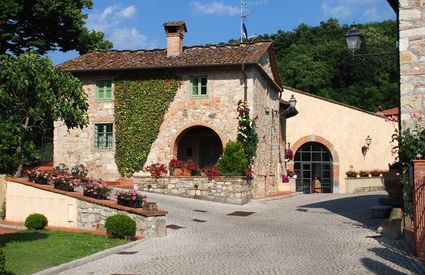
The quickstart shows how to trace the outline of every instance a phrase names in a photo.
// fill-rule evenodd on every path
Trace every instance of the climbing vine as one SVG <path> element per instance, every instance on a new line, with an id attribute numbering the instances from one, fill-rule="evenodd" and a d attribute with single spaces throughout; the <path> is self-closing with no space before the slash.
<path id="1" fill-rule="evenodd" d="M 242 144 L 245 154 L 246 158 L 250 164 L 252 163 L 257 149 L 258 140 L 258 136 L 255 129 L 255 120 L 251 119 L 249 114 L 250 110 L 245 102 L 241 100 L 237 104 L 238 118 L 239 122 L 238 126 L 238 130 L 237 141 Z"/>
<path id="2" fill-rule="evenodd" d="M 140 80 L 119 80 L 115 82 L 114 92 L 115 100 L 116 149 L 115 154 L 115 161 L 118 167 L 119 173 L 123 176 L 130 176 L 135 172 L 141 170 L 146 161 L 148 155 L 152 144 L 157 137 L 159 130 L 164 118 L 164 114 L 173 100 L 180 83 L 178 80 L 172 77 L 160 78 L 151 77 L 151 78 Z"/>

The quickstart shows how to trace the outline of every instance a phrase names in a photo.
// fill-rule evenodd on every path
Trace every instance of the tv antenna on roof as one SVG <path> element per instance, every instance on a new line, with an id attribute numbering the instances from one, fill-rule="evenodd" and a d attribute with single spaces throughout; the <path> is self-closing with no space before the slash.
<path id="1" fill-rule="evenodd" d="M 249 5 L 250 6 L 256 6 L 260 5 L 267 4 L 268 0 L 259 0 L 247 1 L 241 0 L 240 3 L 240 21 L 241 19 L 240 29 L 241 33 L 240 42 L 249 39 L 247 29 L 245 24 L 247 21 L 247 17 L 253 14 L 248 10 Z"/>

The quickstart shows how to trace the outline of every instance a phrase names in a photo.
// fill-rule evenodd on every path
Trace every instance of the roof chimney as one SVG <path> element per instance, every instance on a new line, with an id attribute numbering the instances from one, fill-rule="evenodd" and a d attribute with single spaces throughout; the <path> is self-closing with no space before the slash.
<path id="1" fill-rule="evenodd" d="M 177 56 L 183 52 L 183 41 L 184 35 L 187 31 L 186 25 L 185 22 L 181 21 L 174 21 L 172 22 L 167 22 L 163 25 L 166 33 L 167 41 L 167 57 L 172 56 Z"/>

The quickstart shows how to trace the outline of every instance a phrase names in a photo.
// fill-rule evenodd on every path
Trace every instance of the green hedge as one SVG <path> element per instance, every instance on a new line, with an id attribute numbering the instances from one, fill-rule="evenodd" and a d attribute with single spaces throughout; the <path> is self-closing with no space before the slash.
<path id="1" fill-rule="evenodd" d="M 180 81 L 173 77 L 152 77 L 142 80 L 119 80 L 115 82 L 114 94 L 115 100 L 116 149 L 115 159 L 119 172 L 122 176 L 130 176 L 135 172 L 141 170 L 146 161 L 148 155 L 152 144 L 157 137 L 160 127 L 163 122 L 164 114 L 175 97 L 176 92 L 180 85 Z"/>

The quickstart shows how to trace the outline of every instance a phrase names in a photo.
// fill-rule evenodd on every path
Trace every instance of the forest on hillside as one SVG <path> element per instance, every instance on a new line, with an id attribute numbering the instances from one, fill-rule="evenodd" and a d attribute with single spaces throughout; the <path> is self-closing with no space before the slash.
<path id="1" fill-rule="evenodd" d="M 272 39 L 282 82 L 285 85 L 356 107 L 374 112 L 383 109 L 391 108 L 397 106 L 399 95 L 396 47 L 397 35 L 397 23 L 391 20 L 375 23 L 359 24 L 358 27 L 364 38 L 359 54 L 365 53 L 369 54 L 378 53 L 393 52 L 393 55 L 379 56 L 364 58 L 353 58 L 351 52 L 347 50 L 345 35 L 350 26 L 340 24 L 337 19 L 330 19 L 317 26 L 309 26 L 302 24 L 292 31 L 284 31 L 280 30 L 274 34 L 265 34 L 257 37 L 261 39 Z"/>

